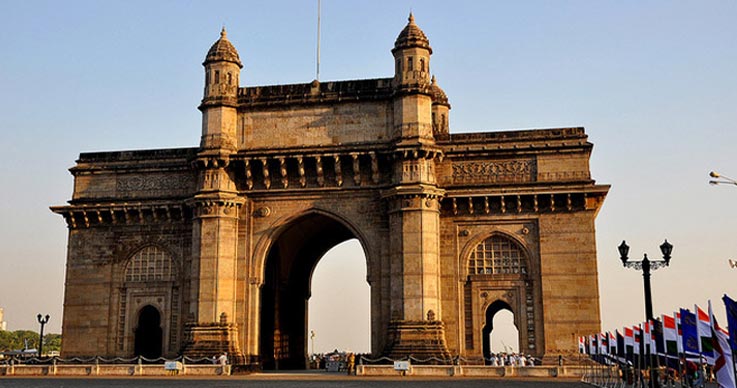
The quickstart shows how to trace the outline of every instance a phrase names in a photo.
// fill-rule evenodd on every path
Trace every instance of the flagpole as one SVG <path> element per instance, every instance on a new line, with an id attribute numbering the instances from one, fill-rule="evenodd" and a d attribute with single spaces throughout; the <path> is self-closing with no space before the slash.
<path id="1" fill-rule="evenodd" d="M 320 45 L 321 23 L 321 0 L 318 0 L 317 9 L 317 41 L 316 64 L 316 80 L 319 81 L 320 77 Z"/>

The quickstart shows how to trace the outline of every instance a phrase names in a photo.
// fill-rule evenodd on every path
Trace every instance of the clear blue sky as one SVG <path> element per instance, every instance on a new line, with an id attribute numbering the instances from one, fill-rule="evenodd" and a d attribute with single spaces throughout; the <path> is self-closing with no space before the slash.
<path id="1" fill-rule="evenodd" d="M 584 126 L 595 146 L 591 166 L 593 178 L 613 186 L 596 223 L 603 330 L 638 322 L 643 316 L 641 275 L 619 264 L 616 247 L 624 238 L 632 247 L 632 257 L 659 257 L 657 246 L 667 237 L 675 246 L 671 268 L 653 273 L 653 290 L 656 315 L 712 299 L 719 317 L 724 315 L 719 298 L 725 292 L 737 297 L 737 270 L 730 269 L 726 259 L 737 258 L 737 187 L 709 187 L 707 173 L 713 169 L 737 176 L 737 1 L 555 1 L 503 2 L 459 1 L 322 1 L 322 81 L 392 76 L 393 66 L 390 50 L 411 9 L 433 46 L 432 70 L 451 100 L 451 132 L 570 126 Z M 316 1 L 9 1 L 0 2 L 0 140 L 5 154 L 0 169 L 0 301 L 11 329 L 36 328 L 35 314 L 51 313 L 50 331 L 60 331 L 67 229 L 61 218 L 48 210 L 48 206 L 63 204 L 72 194 L 72 176 L 66 171 L 82 151 L 158 148 L 198 145 L 201 114 L 196 108 L 203 92 L 203 58 L 224 24 L 245 65 L 241 78 L 244 85 L 308 82 L 314 78 Z"/>

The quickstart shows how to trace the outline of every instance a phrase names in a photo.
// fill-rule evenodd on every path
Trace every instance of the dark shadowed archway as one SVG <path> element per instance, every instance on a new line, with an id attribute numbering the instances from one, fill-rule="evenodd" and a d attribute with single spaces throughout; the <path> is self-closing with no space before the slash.
<path id="1" fill-rule="evenodd" d="M 349 239 L 358 238 L 346 225 L 334 218 L 320 213 L 310 213 L 294 221 L 284 229 L 270 248 L 265 265 L 264 285 L 261 289 L 260 353 L 262 369 L 305 369 L 308 348 L 307 323 L 311 278 L 317 263 L 329 249 Z"/>
<path id="2" fill-rule="evenodd" d="M 492 351 L 491 340 L 490 335 L 494 329 L 494 316 L 501 311 L 506 310 L 514 314 L 514 313 L 510 305 L 506 302 L 499 300 L 497 300 L 487 307 L 485 317 L 486 325 L 482 329 L 483 354 L 486 359 L 490 358 Z"/>
<path id="3" fill-rule="evenodd" d="M 142 356 L 151 359 L 161 357 L 162 353 L 162 338 L 161 317 L 158 309 L 150 305 L 146 305 L 140 310 L 137 328 L 135 331 L 135 348 L 134 352 L 136 356 Z"/>

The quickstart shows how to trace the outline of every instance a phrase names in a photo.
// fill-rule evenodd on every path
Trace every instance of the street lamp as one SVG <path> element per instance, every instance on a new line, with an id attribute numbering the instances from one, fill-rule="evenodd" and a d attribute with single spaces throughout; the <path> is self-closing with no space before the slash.
<path id="1" fill-rule="evenodd" d="M 709 181 L 709 184 L 714 185 L 724 184 L 737 186 L 737 180 L 724 176 L 717 172 L 713 171 L 712 170 L 709 174 L 710 177 L 715 179 Z"/>
<path id="2" fill-rule="evenodd" d="M 624 267 L 631 268 L 638 270 L 642 270 L 643 274 L 645 299 L 645 310 L 646 320 L 654 320 L 652 310 L 652 301 L 650 279 L 650 272 L 660 268 L 669 266 L 673 246 L 665 240 L 665 242 L 659 246 L 663 256 L 663 260 L 649 260 L 646 253 L 642 261 L 629 261 L 628 255 L 630 247 L 623 241 L 618 247 L 620 258 Z"/>
<path id="3" fill-rule="evenodd" d="M 43 341 L 44 325 L 48 322 L 50 317 L 48 314 L 44 317 L 43 318 L 42 314 L 38 314 L 37 319 L 40 324 L 40 334 L 39 345 L 39 349 L 38 353 L 40 358 L 42 355 L 43 345 Z"/>
<path id="4" fill-rule="evenodd" d="M 316 335 L 315 331 L 313 330 L 311 330 L 310 335 L 311 343 L 312 347 L 311 352 L 313 356 L 315 354 L 314 347 L 314 343 Z"/>

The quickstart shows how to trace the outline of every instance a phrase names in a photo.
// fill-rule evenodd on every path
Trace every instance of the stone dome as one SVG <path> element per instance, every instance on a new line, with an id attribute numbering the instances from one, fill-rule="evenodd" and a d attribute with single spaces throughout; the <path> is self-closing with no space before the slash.
<path id="1" fill-rule="evenodd" d="M 243 66 L 240 60 L 238 52 L 232 44 L 227 38 L 227 33 L 224 27 L 221 31 L 221 37 L 212 45 L 207 54 L 204 64 L 221 61 L 232 62 L 242 68 Z"/>
<path id="2" fill-rule="evenodd" d="M 432 55 L 432 50 L 429 44 L 429 41 L 425 33 L 415 24 L 414 17 L 410 12 L 407 26 L 401 31 L 395 42 L 393 52 L 400 49 L 407 48 L 418 47 L 428 49 Z"/>
<path id="3" fill-rule="evenodd" d="M 448 106 L 450 105 L 446 94 L 441 87 L 437 84 L 435 76 L 433 74 L 431 81 L 431 90 L 432 100 L 433 104 L 439 104 Z"/>

